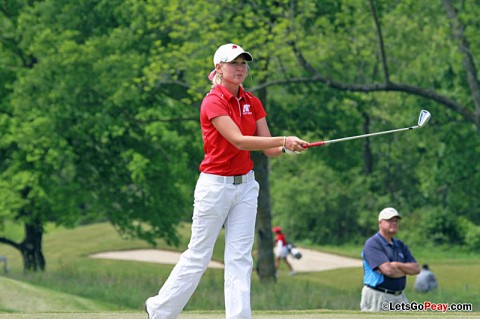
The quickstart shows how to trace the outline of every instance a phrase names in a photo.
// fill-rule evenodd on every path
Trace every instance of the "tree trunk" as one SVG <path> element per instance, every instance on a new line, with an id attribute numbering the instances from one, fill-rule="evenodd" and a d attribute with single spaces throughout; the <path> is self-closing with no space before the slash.
<path id="1" fill-rule="evenodd" d="M 261 281 L 266 282 L 275 281 L 275 271 L 273 251 L 273 240 L 271 228 L 272 228 L 270 199 L 269 178 L 269 159 L 261 152 L 252 152 L 252 158 L 254 162 L 256 179 L 259 183 L 260 189 L 258 201 L 257 218 L 256 220 L 257 260 L 256 270 Z M 266 110 L 267 108 L 267 89 L 263 88 L 258 91 L 257 95 Z M 266 71 L 268 68 L 268 63 L 265 67 Z"/>
<path id="2" fill-rule="evenodd" d="M 269 161 L 267 157 L 260 152 L 252 152 L 252 157 L 255 163 L 255 176 L 260 185 L 260 191 L 258 201 L 258 205 L 256 225 L 257 239 L 257 261 L 256 270 L 261 281 L 275 281 L 275 272 L 273 250 L 273 240 L 271 228 L 272 227 L 271 220 L 270 192 L 269 189 Z"/>
<path id="3" fill-rule="evenodd" d="M 37 218 L 31 222 L 25 224 L 25 237 L 24 241 L 20 244 L 20 248 L 23 259 L 24 265 L 24 271 L 36 271 L 40 270 L 44 272 L 46 264 L 42 249 L 43 227 L 41 219 Z"/>
<path id="4" fill-rule="evenodd" d="M 371 175 L 373 171 L 373 157 L 370 145 L 370 139 L 366 137 L 364 144 L 363 154 L 364 162 L 364 173 L 367 175 Z M 362 112 L 363 118 L 364 118 L 363 129 L 363 134 L 369 134 L 370 132 L 370 119 L 369 115 L 365 112 Z"/>

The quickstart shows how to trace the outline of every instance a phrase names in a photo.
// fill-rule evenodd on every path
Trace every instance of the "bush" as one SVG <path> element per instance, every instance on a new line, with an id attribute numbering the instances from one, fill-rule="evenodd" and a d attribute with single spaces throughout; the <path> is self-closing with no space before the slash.
<path id="1" fill-rule="evenodd" d="M 480 250 L 480 226 L 476 225 L 472 222 L 464 217 L 460 217 L 460 224 L 463 230 L 464 235 L 465 233 L 464 240 L 465 246 L 470 250 L 475 252 L 479 252 Z"/>
<path id="2" fill-rule="evenodd" d="M 457 244 L 463 244 L 464 236 L 461 231 L 461 228 L 459 220 L 453 213 L 444 208 L 436 207 L 432 207 L 424 210 L 419 224 L 420 230 L 424 230 L 425 238 L 431 240 L 433 244 L 437 245 L 450 244 L 456 245 Z"/>

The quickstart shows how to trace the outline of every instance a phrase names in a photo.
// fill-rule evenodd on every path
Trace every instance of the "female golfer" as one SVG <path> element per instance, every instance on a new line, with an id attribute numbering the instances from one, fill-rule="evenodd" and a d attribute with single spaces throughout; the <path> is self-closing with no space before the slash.
<path id="1" fill-rule="evenodd" d="M 275 157 L 286 151 L 301 152 L 305 150 L 301 145 L 309 143 L 296 137 L 271 137 L 266 118 L 266 113 L 259 99 L 252 94 L 244 91 L 242 85 L 248 73 L 248 62 L 253 60 L 253 56 L 238 45 L 230 43 L 220 46 L 215 53 L 213 59 L 215 69 L 210 73 L 209 78 L 212 82 L 212 89 L 203 100 L 200 111 L 200 119 L 205 156 L 199 167 L 201 172 L 195 188 L 193 217 L 190 243 L 157 295 L 147 299 L 145 304 L 149 319 L 159 319 L 176 318 L 182 310 L 195 290 L 211 258 L 216 240 L 222 228 L 225 228 L 224 275 L 224 287 L 226 318 L 251 319 L 250 294 L 250 284 L 253 262 L 251 254 L 253 244 L 259 185 L 255 180 L 250 151 L 262 151 L 266 156 Z"/>
<path id="2" fill-rule="evenodd" d="M 276 276 L 278 276 L 278 270 L 280 265 L 280 261 L 283 260 L 290 270 L 289 275 L 293 276 L 297 274 L 290 263 L 287 258 L 290 252 L 289 253 L 288 243 L 285 235 L 282 230 L 278 225 L 271 229 L 274 234 L 275 232 L 275 247 L 274 251 L 275 257 L 275 262 Z"/>

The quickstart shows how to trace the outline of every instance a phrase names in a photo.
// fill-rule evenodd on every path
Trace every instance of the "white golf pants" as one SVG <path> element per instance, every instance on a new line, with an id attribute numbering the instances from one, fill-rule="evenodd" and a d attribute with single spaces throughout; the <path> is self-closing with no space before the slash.
<path id="1" fill-rule="evenodd" d="M 259 186 L 255 180 L 252 172 L 249 181 L 237 185 L 218 181 L 218 176 L 201 173 L 195 189 L 194 208 L 190 242 L 187 249 L 181 256 L 178 262 L 157 295 L 146 300 L 146 308 L 151 319 L 176 319 L 194 292 L 212 256 L 214 245 L 223 226 L 225 228 L 224 277 L 224 287 L 226 319 L 251 319 L 250 294 L 251 276 L 253 265 L 251 252 L 253 248 Z"/>

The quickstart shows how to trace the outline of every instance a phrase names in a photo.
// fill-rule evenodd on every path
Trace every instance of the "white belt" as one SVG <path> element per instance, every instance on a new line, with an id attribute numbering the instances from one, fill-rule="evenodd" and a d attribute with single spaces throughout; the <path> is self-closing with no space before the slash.
<path id="1" fill-rule="evenodd" d="M 201 173 L 201 178 L 204 179 L 215 182 L 227 184 L 232 184 L 236 185 L 253 181 L 255 180 L 254 172 L 250 171 L 249 173 L 244 175 L 228 176 L 214 175 L 216 174 Z"/>

